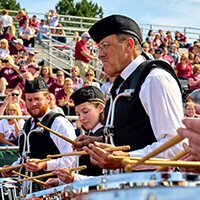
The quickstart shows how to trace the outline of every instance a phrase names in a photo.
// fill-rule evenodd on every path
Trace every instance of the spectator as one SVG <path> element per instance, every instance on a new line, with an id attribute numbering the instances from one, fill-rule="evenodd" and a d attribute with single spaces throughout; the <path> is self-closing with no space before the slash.
<path id="1" fill-rule="evenodd" d="M 80 40 L 80 37 L 79 32 L 74 32 L 73 35 L 73 37 L 71 41 L 70 40 L 70 45 L 73 47 L 75 47 L 77 42 L 81 41 Z"/>
<path id="2" fill-rule="evenodd" d="M 54 94 L 52 93 L 49 94 L 50 98 L 49 107 L 53 112 L 60 113 L 64 115 L 64 112 L 62 108 L 56 105 L 56 99 Z"/>
<path id="3" fill-rule="evenodd" d="M 43 65 L 41 68 L 40 72 L 40 76 L 44 78 L 44 79 L 47 84 L 48 88 L 50 88 L 52 84 L 54 84 L 56 81 L 54 77 L 53 76 L 52 70 L 50 66 Z"/>
<path id="4" fill-rule="evenodd" d="M 163 42 L 162 43 L 161 37 L 159 33 L 156 33 L 155 36 L 153 43 L 153 46 L 156 50 L 156 48 L 160 47 L 160 46 Z"/>
<path id="5" fill-rule="evenodd" d="M 91 69 L 90 69 L 86 72 L 85 76 L 86 78 L 90 83 L 90 85 L 94 86 L 100 89 L 100 84 L 99 83 L 94 81 L 95 77 L 95 72 Z"/>
<path id="6" fill-rule="evenodd" d="M 2 64 L 0 74 L 0 90 L 2 94 L 5 94 L 7 89 L 7 91 L 10 90 L 12 88 L 10 84 L 8 83 L 10 83 L 10 79 L 18 75 L 19 69 L 19 67 L 18 66 L 14 64 L 14 59 L 10 56 L 5 57 L 2 61 L 1 60 Z"/>
<path id="7" fill-rule="evenodd" d="M 102 84 L 101 89 L 102 92 L 105 99 L 106 100 L 108 100 L 109 96 L 108 98 L 108 94 L 110 94 L 110 91 L 112 87 L 115 80 L 115 77 L 109 76 L 108 77 L 106 82 Z"/>
<path id="8" fill-rule="evenodd" d="M 185 117 L 198 118 L 200 117 L 200 116 L 196 114 L 195 105 L 195 103 L 193 102 L 186 102 L 184 109 L 185 111 L 184 110 Z"/>
<path id="9" fill-rule="evenodd" d="M 35 35 L 37 32 L 37 28 L 39 25 L 39 23 L 36 15 L 33 15 L 30 21 L 29 22 L 29 26 L 32 30 Z"/>
<path id="10" fill-rule="evenodd" d="M 66 116 L 67 115 L 75 115 L 74 103 L 72 99 L 71 100 L 71 96 L 74 91 L 73 86 L 73 82 L 70 78 L 66 78 L 64 82 L 63 89 L 58 91 L 56 95 L 57 105 L 61 107 L 63 110 Z"/>
<path id="11" fill-rule="evenodd" d="M 188 43 L 187 42 L 187 37 L 183 34 L 178 31 L 176 31 L 175 34 L 175 38 L 179 43 L 180 44 L 180 48 L 188 48 L 192 45 Z"/>
<path id="12" fill-rule="evenodd" d="M 49 25 L 51 29 L 52 34 L 55 34 L 56 33 L 56 29 L 52 29 L 57 26 L 59 21 L 60 17 L 56 11 L 54 10 L 50 10 L 47 16 L 47 18 L 49 21 Z"/>
<path id="13" fill-rule="evenodd" d="M 187 78 L 188 80 L 189 76 L 190 78 L 193 72 L 193 69 L 191 64 L 188 59 L 186 55 L 182 54 L 180 60 L 180 62 L 176 65 L 175 70 L 175 72 L 179 79 L 180 78 Z"/>
<path id="14" fill-rule="evenodd" d="M 163 52 L 162 56 L 163 60 L 167 61 L 174 69 L 174 61 L 170 54 L 169 53 L 167 47 L 165 47 L 163 48 Z"/>
<path id="15" fill-rule="evenodd" d="M 169 53 L 172 58 L 173 58 L 174 63 L 175 67 L 180 60 L 180 56 L 177 45 L 176 44 L 172 44 L 171 47 L 170 52 Z"/>
<path id="16" fill-rule="evenodd" d="M 12 45 L 14 38 L 15 40 L 16 33 L 16 29 L 14 25 L 10 25 L 12 26 L 9 26 L 6 32 L 2 35 L 1 36 L 2 39 L 6 39 L 8 42 L 10 47 Z"/>
<path id="17" fill-rule="evenodd" d="M 5 9 L 3 9 L 2 12 L 2 16 L 0 18 L 0 27 L 4 28 L 3 29 L 3 34 L 5 34 L 6 33 L 8 28 L 13 25 L 13 19 L 9 14 L 9 12 Z"/>
<path id="18" fill-rule="evenodd" d="M 57 70 L 56 75 L 56 82 L 55 82 L 52 84 L 51 85 L 49 89 L 49 91 L 55 95 L 57 95 L 57 93 L 58 91 L 63 89 L 64 82 L 65 78 L 65 75 L 63 71 L 61 70 Z"/>
<path id="19" fill-rule="evenodd" d="M 29 20 L 28 16 L 24 10 L 19 10 L 17 16 L 16 15 L 16 20 L 17 20 L 19 24 L 19 28 L 22 27 L 25 22 L 29 22 Z"/>
<path id="20" fill-rule="evenodd" d="M 162 48 L 159 48 L 155 49 L 155 51 L 154 58 L 159 60 L 163 60 L 162 56 L 163 54 L 163 49 Z"/>
<path id="21" fill-rule="evenodd" d="M 24 124 L 24 120 L 22 119 L 17 119 L 11 118 L 13 119 L 2 119 L 0 122 L 0 146 L 14 146 L 18 145 L 18 138 L 19 134 L 22 129 Z M 10 115 L 14 116 L 17 115 L 21 116 L 22 115 L 20 107 L 18 103 L 10 102 L 7 107 L 6 110 L 6 115 Z"/>
<path id="22" fill-rule="evenodd" d="M 35 57 L 35 52 L 34 51 L 30 51 L 26 53 L 28 57 L 27 58 L 27 64 L 35 63 L 36 58 Z"/>
<path id="23" fill-rule="evenodd" d="M 51 37 L 58 41 L 62 43 L 66 44 L 67 41 L 65 32 L 61 23 L 58 23 L 57 27 L 56 25 L 56 30 L 55 32 L 56 36 Z"/>
<path id="24" fill-rule="evenodd" d="M 4 59 L 6 57 L 10 54 L 8 40 L 4 39 L 1 39 L 0 42 L 0 59 Z"/>
<path id="25" fill-rule="evenodd" d="M 33 76 L 34 79 L 38 77 L 39 75 L 39 68 L 37 64 L 35 63 L 32 63 L 28 64 L 27 68 L 28 72 L 30 72 Z"/>
<path id="26" fill-rule="evenodd" d="M 142 45 L 143 50 L 148 57 L 152 59 L 154 59 L 153 55 L 150 53 L 149 54 L 150 46 L 148 42 L 144 42 Z"/>
<path id="27" fill-rule="evenodd" d="M 187 101 L 192 101 L 196 104 L 199 104 L 200 106 L 200 89 L 196 89 L 190 93 L 187 97 Z"/>
<path id="28" fill-rule="evenodd" d="M 199 89 L 200 87 L 200 64 L 195 64 L 193 68 L 193 74 L 189 77 L 188 82 L 190 92 L 194 91 L 195 89 Z"/>
<path id="29" fill-rule="evenodd" d="M 88 49 L 87 45 L 88 41 L 90 38 L 89 34 L 86 32 L 85 32 L 81 35 L 81 39 L 80 41 L 76 43 L 75 50 L 75 60 L 74 65 L 78 66 L 80 69 L 80 77 L 83 79 L 85 79 L 85 74 L 89 68 L 89 63 L 91 59 L 97 60 L 95 59 L 97 59 L 95 55 Z"/>
<path id="30" fill-rule="evenodd" d="M 47 38 L 45 36 L 49 34 L 49 28 L 46 24 L 45 26 L 45 21 L 43 18 L 40 22 L 39 26 L 37 28 L 37 38 L 39 42 L 39 46 L 40 45 L 44 44 L 42 43 L 42 39 L 43 39 Z"/>
<path id="31" fill-rule="evenodd" d="M 23 44 L 23 40 L 19 38 L 15 40 L 13 40 L 13 45 L 9 48 L 10 52 L 10 55 L 16 56 L 18 60 L 20 57 L 21 59 L 22 53 L 26 52 L 26 48 L 25 47 Z"/>
<path id="32" fill-rule="evenodd" d="M 75 91 L 83 86 L 83 82 L 82 78 L 79 77 L 80 73 L 80 68 L 77 66 L 73 66 L 71 69 L 71 78 L 73 82 L 74 88 Z"/>
<path id="33" fill-rule="evenodd" d="M 28 47 L 31 43 L 31 47 L 34 47 L 35 45 L 34 33 L 29 25 L 28 22 L 24 22 L 23 26 L 19 28 L 18 33 L 18 37 L 22 39 L 25 46 Z"/>
<path id="34" fill-rule="evenodd" d="M 146 39 L 146 42 L 150 43 L 149 44 L 150 49 L 153 48 L 153 44 L 154 40 L 155 36 L 154 38 L 154 34 L 153 30 L 149 30 L 148 34 L 146 35 L 148 35 Z"/>

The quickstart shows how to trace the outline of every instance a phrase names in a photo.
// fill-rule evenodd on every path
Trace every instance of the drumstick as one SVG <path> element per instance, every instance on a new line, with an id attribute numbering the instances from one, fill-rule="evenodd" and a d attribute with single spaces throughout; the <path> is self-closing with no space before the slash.
<path id="1" fill-rule="evenodd" d="M 147 160 L 152 157 L 153 157 L 169 148 L 172 146 L 173 146 L 183 140 L 184 138 L 178 134 L 177 136 L 176 134 L 176 136 L 172 138 L 168 141 L 162 145 L 160 146 L 159 147 L 148 154 L 131 166 L 133 168 L 128 169 L 128 168 L 127 166 L 127 171 L 132 171 L 134 167 L 137 167 L 135 166 L 145 163 L 143 162 Z"/>
<path id="2" fill-rule="evenodd" d="M 88 153 L 84 151 L 75 151 L 77 152 L 73 152 L 62 154 L 48 155 L 47 158 L 52 158 L 66 156 L 77 156 L 84 155 L 88 155 Z M 111 151 L 121 151 L 119 150 L 123 151 L 130 150 L 130 146 L 126 145 L 123 146 L 111 147 L 104 148 L 106 149 L 103 149 L 110 152 Z"/>
<path id="3" fill-rule="evenodd" d="M 54 176 L 53 172 L 49 173 L 48 173 L 36 176 L 32 177 L 28 177 L 24 179 L 20 180 L 19 181 L 19 182 L 23 182 L 23 181 L 36 179 L 52 176 Z M 86 169 L 88 167 L 86 165 L 82 165 L 82 166 L 71 168 L 68 169 L 71 171 L 78 171 Z"/>
<path id="4" fill-rule="evenodd" d="M 169 160 L 173 161 L 176 161 L 183 157 L 184 156 L 188 153 L 188 152 L 184 150 L 182 151 L 171 159 Z M 156 172 L 162 171 L 167 168 L 164 166 L 163 166 L 159 167 L 159 168 L 154 171 Z"/>
<path id="5" fill-rule="evenodd" d="M 37 126 L 39 126 L 47 130 L 47 131 L 51 132 L 64 140 L 70 143 L 74 146 L 77 146 L 77 143 L 70 139 L 55 131 L 45 126 L 39 122 L 38 121 Z"/>
<path id="6" fill-rule="evenodd" d="M 157 161 L 147 160 L 142 164 L 145 165 L 156 165 L 163 166 L 168 167 L 166 166 L 175 167 L 192 168 L 200 169 L 200 162 L 192 161 L 169 161 L 171 160 L 167 161 Z M 130 168 L 131 169 L 135 169 L 131 166 L 134 165 L 139 161 L 136 161 L 128 159 L 124 159 L 123 161 L 122 159 L 122 164 L 125 165 L 125 171 L 128 172 Z"/>
<path id="7" fill-rule="evenodd" d="M 48 188 L 49 187 L 51 187 L 49 185 L 41 181 L 36 179 L 32 179 L 32 181 L 33 181 L 44 186 Z M 13 170 L 12 173 L 17 175 L 22 176 L 22 177 L 27 179 L 30 178 L 30 177 L 20 173 Z"/>
<path id="8" fill-rule="evenodd" d="M 23 167 L 23 164 L 20 164 L 18 165 L 5 167 L 1 169 L 0 168 L 0 172 L 3 172 L 7 170 L 10 171 L 10 170 L 18 168 Z M 38 163 L 45 162 L 51 159 L 49 158 L 44 158 L 46 159 L 42 159 L 38 161 L 36 162 Z"/>
<path id="9" fill-rule="evenodd" d="M 136 160 L 140 160 L 143 158 L 141 157 L 135 157 L 121 156 L 108 155 L 108 159 L 115 160 L 121 160 L 125 159 Z M 164 160 L 162 161 L 168 160 L 170 159 L 156 158 L 151 158 L 148 160 L 156 160 L 154 161 L 159 160 L 157 161 L 162 160 L 160 161 Z"/>

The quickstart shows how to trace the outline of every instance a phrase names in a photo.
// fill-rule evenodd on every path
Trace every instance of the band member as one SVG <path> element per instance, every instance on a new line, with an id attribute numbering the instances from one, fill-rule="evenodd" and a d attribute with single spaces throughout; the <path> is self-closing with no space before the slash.
<path id="1" fill-rule="evenodd" d="M 37 126 L 37 121 L 55 131 L 60 133 L 66 137 L 70 138 L 73 141 L 76 137 L 74 128 L 70 122 L 61 114 L 56 114 L 49 110 L 49 104 L 50 98 L 47 85 L 45 81 L 42 77 L 37 78 L 37 79 L 30 81 L 27 80 L 25 84 L 25 97 L 26 105 L 31 117 L 25 124 L 24 129 L 27 135 L 30 134 L 30 137 L 28 137 L 26 142 L 31 145 L 24 149 L 24 135 L 20 135 L 19 146 L 19 152 L 21 156 L 13 165 L 19 164 L 23 159 L 25 153 L 30 159 L 25 158 L 24 166 L 27 172 L 32 172 L 45 173 L 41 170 L 51 171 L 59 168 L 66 167 L 72 167 L 74 164 L 74 157 L 62 157 L 57 159 L 53 159 L 44 162 L 38 163 L 38 160 L 46 158 L 50 154 L 56 154 L 65 153 L 73 151 L 71 144 L 50 132 L 46 130 L 42 131 L 33 131 Z M 3 175 L 5 177 L 11 174 L 8 172 L 4 172 Z M 29 147 L 30 151 L 31 152 L 27 152 Z"/>
<path id="2" fill-rule="evenodd" d="M 80 121 L 81 125 L 86 132 L 86 134 L 82 134 L 75 139 L 75 141 L 78 145 L 75 150 L 81 150 L 82 147 L 89 143 L 93 143 L 95 141 L 103 141 L 103 132 L 104 110 L 104 98 L 103 94 L 100 89 L 94 86 L 86 86 L 88 87 L 83 87 L 79 89 L 72 94 L 72 98 L 75 104 L 75 109 Z M 87 169 L 80 171 L 80 174 L 89 176 L 93 176 L 102 175 L 102 169 L 97 166 L 92 165 L 90 162 L 90 158 L 88 155 L 84 155 L 79 158 L 79 165 L 86 165 Z M 78 180 L 82 179 L 86 177 L 71 173 L 65 168 L 63 169 L 59 169 L 54 172 L 61 180 L 66 183 L 70 182 L 74 180 Z M 46 182 L 51 185 L 58 185 L 58 179 L 51 179 Z"/>
<path id="3" fill-rule="evenodd" d="M 111 90 L 112 99 L 115 99 L 116 95 L 126 92 L 130 92 L 131 97 L 122 97 L 118 99 L 115 108 L 113 128 L 113 141 L 115 145 L 131 145 L 131 150 L 129 153 L 119 152 L 119 154 L 124 154 L 128 156 L 138 157 L 142 157 L 152 151 L 176 135 L 176 129 L 182 125 L 181 121 L 183 117 L 182 100 L 180 86 L 172 67 L 164 61 L 154 60 L 150 60 L 142 50 L 141 45 L 143 39 L 140 28 L 136 22 L 130 18 L 120 15 L 111 15 L 97 22 L 90 28 L 89 32 L 94 41 L 98 44 L 99 50 L 99 58 L 102 62 L 105 73 L 110 76 L 117 76 L 115 81 Z M 121 162 L 108 160 L 108 153 L 101 148 L 105 145 L 97 143 L 88 145 L 90 146 L 82 148 L 90 154 L 92 163 L 106 169 L 114 169 L 123 167 Z M 174 156 L 183 149 L 182 144 L 178 144 L 173 147 L 159 154 L 158 157 L 163 158 L 170 158 Z M 108 109 L 105 109 L 106 120 L 107 118 Z M 109 100 L 105 107 L 109 108 Z M 144 168 L 149 170 L 149 166 Z"/>

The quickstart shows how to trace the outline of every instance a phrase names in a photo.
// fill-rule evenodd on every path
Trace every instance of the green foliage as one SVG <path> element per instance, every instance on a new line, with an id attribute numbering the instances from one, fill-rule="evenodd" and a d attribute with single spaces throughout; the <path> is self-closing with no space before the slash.
<path id="1" fill-rule="evenodd" d="M 102 18 L 103 16 L 103 8 L 96 3 L 94 3 L 91 1 L 86 0 L 82 0 L 76 3 L 75 4 L 74 0 L 60 0 L 56 6 L 56 11 L 60 14 L 67 15 L 78 16 L 85 17 L 98 18 Z"/>
<path id="2" fill-rule="evenodd" d="M 15 10 L 19 10 L 20 8 L 20 4 L 15 1 L 17 0 L 0 0 L 0 9 Z"/>

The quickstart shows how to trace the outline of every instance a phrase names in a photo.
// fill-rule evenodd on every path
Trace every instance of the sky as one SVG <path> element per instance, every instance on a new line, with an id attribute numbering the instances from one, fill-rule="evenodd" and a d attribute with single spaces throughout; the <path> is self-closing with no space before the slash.
<path id="1" fill-rule="evenodd" d="M 181 26 L 200 28 L 200 16 L 199 12 L 200 4 L 200 0 L 183 0 L 185 1 L 179 0 L 92 0 L 93 2 L 98 4 L 98 5 L 103 7 L 104 17 L 113 14 L 120 14 L 128 16 L 134 19 L 140 24 L 149 24 Z M 51 9 L 54 9 L 56 4 L 58 3 L 58 0 L 33 0 L 35 1 L 27 0 L 16 0 L 20 3 L 21 7 L 25 8 L 27 12 L 31 12 L 44 13 Z"/>

